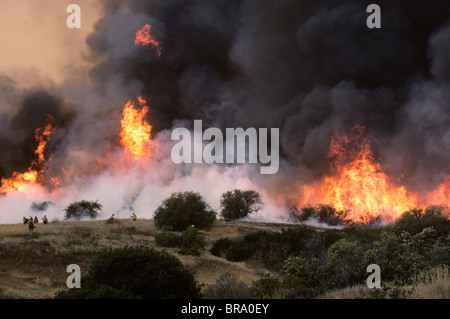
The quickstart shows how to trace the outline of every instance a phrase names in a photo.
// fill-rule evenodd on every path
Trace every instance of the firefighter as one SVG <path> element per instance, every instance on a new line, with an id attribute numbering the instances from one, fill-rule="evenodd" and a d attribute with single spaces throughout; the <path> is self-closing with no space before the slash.
<path id="1" fill-rule="evenodd" d="M 36 225 L 39 221 L 37 216 L 35 216 L 34 221 L 34 222 Z"/>
<path id="2" fill-rule="evenodd" d="M 33 220 L 31 217 L 28 221 L 28 227 L 29 231 L 33 231 L 35 227 L 33 221 Z"/>
<path id="3" fill-rule="evenodd" d="M 23 219 L 23 223 L 25 226 L 28 222 L 28 217 L 27 219 L 24 215 Z"/>
<path id="4" fill-rule="evenodd" d="M 44 224 L 47 224 L 48 222 L 48 220 L 45 214 L 44 217 L 42 219 Z"/>
<path id="5" fill-rule="evenodd" d="M 131 217 L 133 221 L 136 221 L 137 217 L 135 213 L 133 212 Z"/>

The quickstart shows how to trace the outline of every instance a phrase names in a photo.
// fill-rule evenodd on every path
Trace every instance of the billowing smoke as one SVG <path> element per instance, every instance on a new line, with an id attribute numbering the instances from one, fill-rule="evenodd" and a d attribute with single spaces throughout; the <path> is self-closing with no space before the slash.
<path id="1" fill-rule="evenodd" d="M 88 60 L 95 61 L 89 72 L 90 81 L 83 85 L 62 84 L 56 88 L 50 84 L 31 90 L 20 89 L 8 76 L 0 76 L 0 139 L 1 143 L 0 174 L 7 177 L 15 170 L 24 170 L 34 156 L 34 129 L 44 126 L 47 113 L 56 119 L 56 131 L 46 151 L 52 160 L 47 163 L 49 175 L 62 176 L 65 194 L 54 209 L 53 215 L 62 217 L 61 208 L 74 199 L 98 199 L 104 206 L 105 215 L 121 212 L 139 194 L 133 204 L 138 214 L 149 217 L 162 200 L 174 191 L 197 190 L 217 209 L 221 193 L 234 188 L 252 188 L 262 192 L 266 206 L 255 219 L 282 220 L 286 217 L 284 202 L 301 195 L 301 186 L 319 180 L 329 171 L 330 163 L 328 156 L 331 137 L 337 132 L 348 132 L 356 125 L 364 125 L 367 133 L 375 137 L 374 152 L 393 182 L 400 182 L 413 192 L 427 192 L 438 186 L 450 172 L 450 8 L 446 0 L 438 0 L 429 5 L 422 1 L 378 1 L 382 11 L 382 29 L 369 29 L 366 25 L 368 1 L 259 0 L 195 1 L 169 0 L 105 0 L 102 17 L 86 40 L 89 48 Z M 192 125 L 193 119 L 202 119 L 204 127 L 280 128 L 281 168 L 274 176 L 261 176 L 252 165 L 175 165 L 170 158 L 170 131 L 180 125 Z M 152 137 L 161 147 L 152 160 L 152 169 L 134 169 L 125 174 L 116 174 L 97 165 L 101 158 L 119 165 L 120 123 L 124 103 L 141 95 L 149 100 L 150 111 L 146 118 L 152 126 Z M 161 57 L 151 48 L 134 46 L 135 31 L 149 23 L 153 34 L 162 43 Z M 6 212 L 17 200 L 0 199 L 0 221 L 9 222 L 20 217 Z"/>

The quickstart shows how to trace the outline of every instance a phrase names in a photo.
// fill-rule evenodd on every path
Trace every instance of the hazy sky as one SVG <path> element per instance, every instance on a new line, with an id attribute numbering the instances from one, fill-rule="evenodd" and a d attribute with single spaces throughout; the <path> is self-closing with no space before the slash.
<path id="1" fill-rule="evenodd" d="M 0 73 L 4 74 L 24 77 L 22 70 L 38 69 L 40 76 L 48 77 L 57 82 L 66 79 L 78 79 L 83 76 L 85 69 L 81 68 L 86 62 L 82 60 L 83 53 L 85 53 L 87 48 L 85 41 L 86 36 L 93 30 L 93 25 L 98 19 L 100 12 L 100 1 L 79 0 L 3 0 L 0 3 Z M 82 29 L 68 29 L 66 25 L 67 17 L 71 14 L 66 12 L 67 6 L 72 3 L 76 3 L 81 7 L 82 19 Z M 74 68 L 81 72 L 75 72 Z M 35 77 L 33 74 L 30 80 Z"/>

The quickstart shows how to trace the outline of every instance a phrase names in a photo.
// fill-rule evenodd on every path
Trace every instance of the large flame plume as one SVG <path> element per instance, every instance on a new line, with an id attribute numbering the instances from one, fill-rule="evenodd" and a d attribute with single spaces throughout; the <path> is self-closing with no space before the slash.
<path id="1" fill-rule="evenodd" d="M 49 114 L 47 119 L 48 123 L 43 129 L 38 128 L 36 131 L 35 137 L 38 144 L 35 153 L 38 156 L 36 160 L 33 160 L 27 171 L 23 173 L 13 172 L 11 178 L 2 178 L 1 181 L 2 186 L 0 189 L 0 194 L 5 194 L 14 191 L 25 192 L 31 185 L 40 183 L 44 173 L 44 169 L 40 167 L 45 161 L 44 151 L 50 136 L 54 131 L 53 124 L 54 120 Z M 54 182 L 59 181 L 55 176 Z"/>
<path id="2" fill-rule="evenodd" d="M 121 144 L 129 153 L 134 159 L 145 158 L 150 158 L 153 154 L 153 149 L 155 145 L 151 140 L 151 132 L 152 126 L 145 121 L 145 117 L 149 111 L 149 107 L 147 105 L 147 101 L 141 97 L 138 97 L 138 103 L 142 110 L 137 110 L 134 103 L 131 100 L 127 102 L 123 110 L 123 117 L 121 121 L 122 129 L 120 133 L 121 140 Z"/>
<path id="3" fill-rule="evenodd" d="M 411 194 L 405 186 L 392 183 L 375 158 L 370 146 L 371 139 L 364 136 L 364 127 L 359 125 L 354 127 L 350 136 L 337 133 L 331 139 L 329 155 L 332 165 L 329 175 L 324 177 L 322 181 L 315 185 L 303 185 L 303 196 L 300 205 L 312 205 L 323 204 L 331 206 L 340 211 L 347 211 L 349 219 L 353 221 L 366 221 L 379 216 L 385 221 L 393 221 L 400 217 L 404 212 L 419 206 L 436 204 L 449 205 L 449 177 L 439 188 L 422 199 L 416 194 Z"/>

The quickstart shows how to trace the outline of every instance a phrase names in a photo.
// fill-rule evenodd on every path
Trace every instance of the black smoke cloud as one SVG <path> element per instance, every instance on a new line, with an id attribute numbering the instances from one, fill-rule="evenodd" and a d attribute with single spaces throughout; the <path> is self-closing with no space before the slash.
<path id="1" fill-rule="evenodd" d="M 307 183 L 326 175 L 329 166 L 328 151 L 331 136 L 338 131 L 349 132 L 356 124 L 362 124 L 377 141 L 374 149 L 387 173 L 395 180 L 402 174 L 406 176 L 403 181 L 413 190 L 432 189 L 449 173 L 450 143 L 450 68 L 450 8 L 447 0 L 427 1 L 377 1 L 382 11 L 382 29 L 368 29 L 366 7 L 373 1 L 207 0 L 188 1 L 178 0 L 104 0 L 105 14 L 87 40 L 92 61 L 100 61 L 90 72 L 93 87 L 71 92 L 72 112 L 58 151 L 61 157 L 70 160 L 67 150 L 75 145 L 81 149 L 94 149 L 106 141 L 116 143 L 121 108 L 127 100 L 141 94 L 152 100 L 149 120 L 153 126 L 153 134 L 170 128 L 179 120 L 203 119 L 204 126 L 229 127 L 280 127 L 283 162 L 280 172 L 269 181 L 281 192 L 289 192 L 289 187 L 298 183 Z M 160 58 L 150 47 L 135 47 L 133 42 L 136 31 L 147 23 L 152 24 L 152 32 L 162 43 L 163 53 Z M 26 121 L 29 115 L 37 120 L 43 118 L 44 110 L 36 107 L 29 110 L 6 125 Z M 1 140 L 8 141 L 11 133 L 2 129 Z M 10 160 L 1 163 L 4 171 L 10 170 Z M 41 102 L 30 97 L 23 106 Z M 50 112 L 60 109 L 57 97 Z M 20 148 L 28 144 L 19 143 L 14 146 Z M 25 126 L 40 125 L 26 122 Z M 28 112 L 39 112 L 36 117 Z M 285 187 L 278 187 L 282 180 Z M 2 81 L 2 87 L 10 85 Z M 58 97 L 63 101 L 68 97 Z"/>
<path id="2" fill-rule="evenodd" d="M 72 115 L 70 110 L 58 96 L 49 92 L 49 90 L 39 89 L 34 89 L 20 90 L 16 88 L 14 81 L 5 78 L 6 83 L 3 83 L 3 106 L 1 115 L 2 121 L 2 129 L 0 137 L 1 142 L 0 171 L 2 177 L 9 176 L 15 170 L 24 171 L 29 167 L 31 162 L 35 157 L 35 151 L 38 144 L 35 138 L 36 129 L 45 127 L 49 120 L 54 124 L 57 123 L 56 128 L 64 129 L 70 124 Z M 57 135 L 53 140 L 53 145 L 45 151 L 47 156 L 60 144 L 63 136 Z"/>

